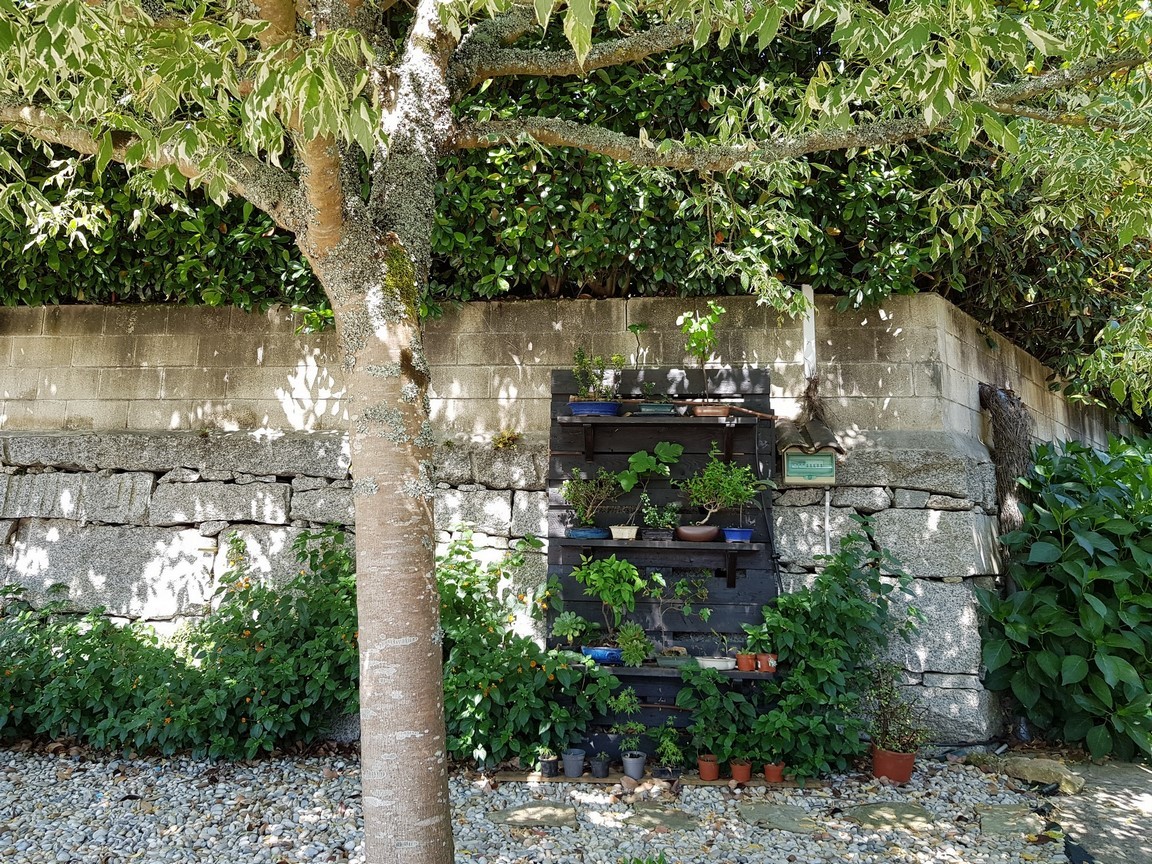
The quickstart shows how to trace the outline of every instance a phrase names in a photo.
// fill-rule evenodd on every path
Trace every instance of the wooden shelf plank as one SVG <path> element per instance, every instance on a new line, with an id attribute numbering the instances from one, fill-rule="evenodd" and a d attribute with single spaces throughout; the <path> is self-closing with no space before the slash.
<path id="1" fill-rule="evenodd" d="M 687 551 L 712 551 L 721 553 L 734 552 L 753 553 L 766 549 L 766 544 L 753 542 L 733 542 L 715 541 L 707 542 L 685 541 L 622 540 L 602 539 L 587 539 L 562 537 L 550 537 L 547 542 L 568 547 L 609 548 L 630 548 L 661 549 Z"/>

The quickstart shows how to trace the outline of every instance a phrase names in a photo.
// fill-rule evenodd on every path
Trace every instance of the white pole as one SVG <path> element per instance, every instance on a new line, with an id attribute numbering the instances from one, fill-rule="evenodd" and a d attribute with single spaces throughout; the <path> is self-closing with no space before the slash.
<path id="1" fill-rule="evenodd" d="M 802 325 L 802 351 L 804 374 L 806 379 L 816 374 L 816 349 L 814 291 L 810 284 L 801 285 L 803 295 L 806 301 L 806 309 Z"/>

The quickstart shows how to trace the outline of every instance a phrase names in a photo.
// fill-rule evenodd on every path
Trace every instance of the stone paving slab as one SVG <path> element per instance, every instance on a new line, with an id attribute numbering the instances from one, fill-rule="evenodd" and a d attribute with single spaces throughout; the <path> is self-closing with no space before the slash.
<path id="1" fill-rule="evenodd" d="M 934 821 L 931 813 L 926 809 L 918 805 L 895 802 L 881 802 L 849 808 L 844 811 L 845 818 L 871 830 L 890 830 L 897 829 L 915 831 L 928 831 L 934 827 Z"/>
<path id="2" fill-rule="evenodd" d="M 532 802 L 489 814 L 490 821 L 515 827 L 569 827 L 576 828 L 578 824 L 575 807 L 545 802 Z"/>
<path id="3" fill-rule="evenodd" d="M 633 806 L 633 812 L 627 819 L 627 823 L 630 827 L 653 828 L 664 828 L 677 831 L 691 831 L 699 827 L 699 821 L 686 813 L 682 811 L 660 805 L 654 802 L 639 802 Z"/>
<path id="4" fill-rule="evenodd" d="M 792 833 L 811 834 L 821 830 L 806 809 L 793 805 L 743 803 L 738 809 L 743 819 L 760 827 L 770 830 L 779 830 Z"/>
<path id="5" fill-rule="evenodd" d="M 1028 805 L 990 805 L 976 808 L 982 833 L 1000 835 L 1036 834 L 1042 831 L 1046 824 L 1044 819 L 1038 815 Z"/>
<path id="6" fill-rule="evenodd" d="M 1053 818 L 1067 835 L 1093 856 L 1099 864 L 1150 864 L 1152 858 L 1152 767 L 1135 763 L 1111 762 L 1102 765 L 1087 763 L 1070 766 L 1073 772 L 1087 781 L 1078 795 L 1055 798 L 1056 814 Z"/>

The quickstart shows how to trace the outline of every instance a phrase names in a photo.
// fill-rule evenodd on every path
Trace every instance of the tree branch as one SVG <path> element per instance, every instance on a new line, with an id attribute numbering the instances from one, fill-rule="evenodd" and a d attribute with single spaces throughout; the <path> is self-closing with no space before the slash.
<path id="1" fill-rule="evenodd" d="M 298 216 L 298 185 L 292 175 L 245 154 L 226 150 L 223 156 L 228 167 L 228 184 L 231 192 L 244 198 L 266 213 L 281 227 L 294 232 L 301 230 L 303 225 Z M 83 155 L 97 155 L 102 143 L 85 128 L 65 122 L 37 107 L 24 105 L 0 105 L 0 123 L 42 141 L 63 146 Z M 193 162 L 179 158 L 173 148 L 168 148 L 157 156 L 144 160 L 143 167 L 153 169 L 174 166 L 186 177 L 194 180 L 202 175 L 199 167 Z M 125 163 L 127 150 L 137 142 L 135 136 L 119 135 L 114 137 L 111 160 L 120 163 Z"/>
<path id="2" fill-rule="evenodd" d="M 1091 117 L 1084 115 L 1039 108 L 1030 108 L 1010 104 L 989 101 L 982 104 L 993 112 L 1031 119 L 1054 125 L 1082 128 L 1122 130 L 1130 127 L 1121 121 L 1105 117 Z"/>
<path id="3" fill-rule="evenodd" d="M 582 65 L 573 51 L 507 49 L 496 51 L 481 57 L 473 70 L 469 87 L 475 87 L 487 79 L 515 75 L 530 75 L 546 77 L 559 77 L 583 75 L 592 70 L 637 62 L 659 53 L 690 43 L 695 29 L 692 21 L 683 21 L 675 23 L 657 26 L 636 35 L 594 44 Z"/>
<path id="4" fill-rule="evenodd" d="M 763 165 L 824 151 L 885 146 L 923 137 L 941 129 L 948 116 L 929 124 L 920 116 L 881 121 L 844 128 L 821 129 L 798 135 L 784 135 L 765 141 L 733 146 L 688 146 L 678 141 L 663 141 L 658 145 L 639 138 L 572 121 L 535 117 L 461 125 L 453 142 L 457 150 L 516 143 L 528 138 L 547 146 L 573 147 L 644 167 L 662 167 L 695 172 L 727 171 L 742 165 Z M 1144 63 L 1147 58 L 1128 56 L 1085 62 L 1069 68 L 1046 73 L 1009 85 L 999 86 L 988 94 L 994 98 L 977 102 L 1015 112 L 1018 103 L 1064 89 L 1072 85 Z"/>

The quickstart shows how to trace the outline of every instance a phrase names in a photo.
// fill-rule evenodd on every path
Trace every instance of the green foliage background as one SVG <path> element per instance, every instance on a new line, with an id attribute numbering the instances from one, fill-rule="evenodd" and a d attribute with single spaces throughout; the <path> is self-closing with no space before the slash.
<path id="1" fill-rule="evenodd" d="M 992 591 L 979 591 L 980 602 L 988 617 L 983 650 L 987 688 L 1011 692 L 1030 721 L 1049 736 L 1075 743 L 1084 743 L 1095 758 L 1113 754 L 1129 759 L 1139 751 L 1152 755 L 1152 566 L 1152 438 L 1112 440 L 1106 450 L 1094 450 L 1076 442 L 1037 447 L 1035 466 L 1024 482 L 1033 500 L 1024 510 L 1024 526 L 1002 538 L 1012 558 L 1007 576 L 1015 589 L 1004 598 Z"/>
<path id="2" fill-rule="evenodd" d="M 1147 246 L 1076 203 L 1076 189 L 1004 176 L 1000 152 L 977 134 L 962 157 L 930 141 L 884 151 L 833 153 L 780 165 L 766 178 L 702 177 L 635 168 L 594 154 L 560 150 L 544 153 L 526 145 L 452 154 L 443 157 L 426 313 L 435 314 L 454 302 L 493 298 L 652 295 L 684 296 L 756 292 L 783 310 L 797 311 L 800 283 L 841 297 L 845 306 L 879 302 L 890 295 L 935 290 L 1071 379 L 1073 392 L 1093 391 L 1142 412 L 1152 370 L 1139 348 L 1152 293 Z M 290 238 L 242 201 L 219 207 L 194 190 L 186 207 L 160 206 L 155 215 L 115 164 L 96 182 L 90 160 L 79 164 L 16 151 L 21 163 L 59 212 L 28 212 L 26 224 L 0 224 L 0 299 L 7 305 L 79 302 L 172 302 L 249 307 L 280 303 L 323 309 L 327 301 Z M 726 138 L 769 104 L 782 123 L 828 46 L 814 37 L 808 41 L 778 41 L 770 50 L 676 51 L 639 65 L 595 72 L 582 79 L 502 79 L 459 105 L 460 117 L 481 120 L 543 114 L 652 138 Z"/>

